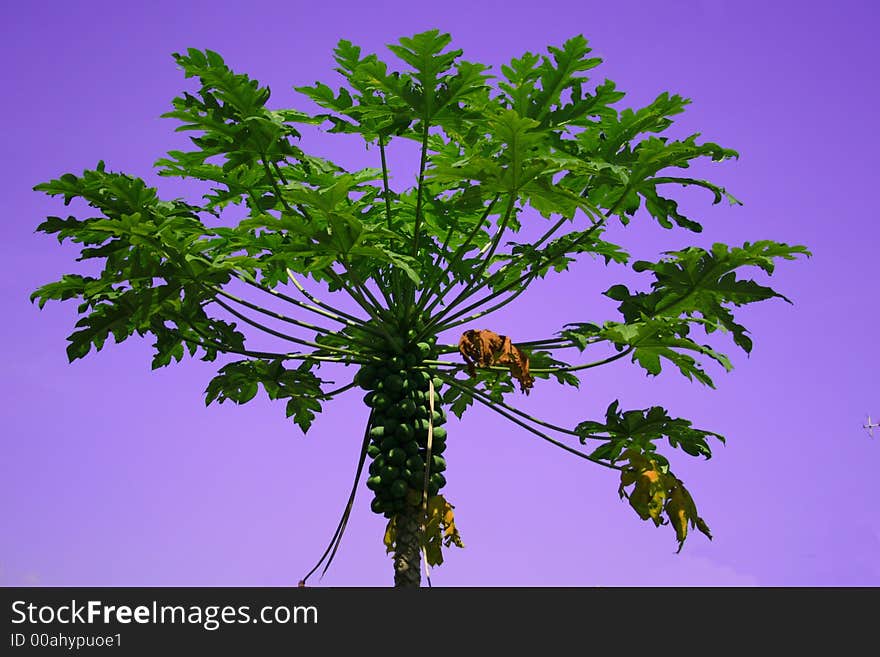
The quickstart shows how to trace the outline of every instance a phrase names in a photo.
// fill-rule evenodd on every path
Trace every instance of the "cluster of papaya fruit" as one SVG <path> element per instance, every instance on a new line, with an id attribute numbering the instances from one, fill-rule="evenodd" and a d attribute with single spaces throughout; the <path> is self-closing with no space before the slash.
<path id="1" fill-rule="evenodd" d="M 433 355 L 431 343 L 421 342 L 405 347 L 403 355 L 376 353 L 382 360 L 361 366 L 354 381 L 367 392 L 363 401 L 373 409 L 368 454 L 371 460 L 367 485 L 374 495 L 371 505 L 373 511 L 388 518 L 405 509 L 407 505 L 421 504 L 426 467 L 429 473 L 428 496 L 436 495 L 446 482 L 443 472 L 447 466 L 442 455 L 446 447 L 446 431 L 442 426 L 447 418 L 439 403 L 440 379 L 434 378 L 434 410 L 432 414 L 429 397 L 431 374 L 424 369 L 418 369 L 422 362 Z M 429 426 L 432 432 L 431 463 L 426 463 Z"/>

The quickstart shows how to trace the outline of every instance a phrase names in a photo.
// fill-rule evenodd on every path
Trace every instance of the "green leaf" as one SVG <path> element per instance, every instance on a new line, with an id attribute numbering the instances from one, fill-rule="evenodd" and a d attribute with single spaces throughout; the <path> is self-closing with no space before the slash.
<path id="1" fill-rule="evenodd" d="M 657 262 L 639 261 L 632 265 L 635 272 L 653 272 L 655 279 L 651 286 L 651 292 L 631 294 L 626 286 L 614 285 L 605 292 L 606 296 L 621 302 L 619 309 L 627 324 L 640 323 L 645 317 L 668 320 L 684 315 L 687 323 L 697 323 L 703 326 L 707 333 L 717 330 L 730 331 L 736 344 L 748 353 L 753 346 L 743 326 L 735 322 L 729 306 L 739 306 L 778 297 L 790 303 L 785 296 L 752 280 L 737 278 L 735 270 L 747 266 L 757 266 L 769 274 L 773 273 L 776 258 L 793 259 L 799 254 L 810 256 L 810 252 L 803 246 L 795 246 L 769 241 L 760 241 L 733 248 L 717 242 L 710 251 L 695 247 L 665 253 L 666 257 Z M 683 338 L 680 321 L 672 334 Z M 713 352 L 702 351 L 714 358 Z"/>
<path id="2" fill-rule="evenodd" d="M 598 338 L 601 331 L 600 327 L 594 324 L 585 322 L 573 323 L 566 324 L 562 331 L 556 334 L 569 340 L 581 351 Z"/>
<path id="3" fill-rule="evenodd" d="M 654 319 L 626 324 L 611 322 L 607 322 L 596 335 L 612 342 L 620 348 L 627 347 L 633 348 L 633 362 L 637 362 L 651 375 L 658 375 L 662 368 L 661 359 L 667 360 L 678 367 L 679 371 L 689 379 L 696 379 L 704 384 L 714 388 L 714 383 L 694 358 L 681 351 L 690 351 L 710 357 L 729 371 L 733 368 L 727 357 L 706 345 L 700 345 L 687 336 L 689 331 L 689 321 L 683 320 Z"/>
<path id="4" fill-rule="evenodd" d="M 503 93 L 502 98 L 521 115 L 541 121 L 545 125 L 562 126 L 568 124 L 579 125 L 590 115 L 601 114 L 607 105 L 620 99 L 624 94 L 611 94 L 609 89 L 600 89 L 596 95 L 583 97 L 583 83 L 589 79 L 575 74 L 594 68 L 601 63 L 602 59 L 586 57 L 591 50 L 582 34 L 565 41 L 561 48 L 552 46 L 547 48 L 553 59 L 526 52 L 521 58 L 516 58 L 501 69 L 507 81 L 498 84 Z M 570 92 L 570 102 L 564 103 L 561 98 L 566 91 Z"/>
<path id="5" fill-rule="evenodd" d="M 707 439 L 711 437 L 725 443 L 725 438 L 716 432 L 693 428 L 691 421 L 681 418 L 671 418 L 663 407 L 655 406 L 645 409 L 619 411 L 619 403 L 617 399 L 609 405 L 604 422 L 588 420 L 580 422 L 575 429 L 584 444 L 589 440 L 599 439 L 606 441 L 594 450 L 591 456 L 614 463 L 625 450 L 635 449 L 649 453 L 654 453 L 656 441 L 666 439 L 671 447 L 680 449 L 692 456 L 702 456 L 707 459 L 711 457 L 712 452 Z"/>
<path id="6" fill-rule="evenodd" d="M 39 298 L 38 306 L 41 310 L 48 300 L 64 300 L 81 296 L 84 292 L 86 284 L 96 282 L 97 279 L 71 274 L 65 274 L 60 281 L 49 283 L 42 286 L 32 293 L 29 298 L 31 302 Z"/>
<path id="7" fill-rule="evenodd" d="M 270 399 L 287 399 L 286 417 L 292 417 L 305 434 L 317 414 L 321 409 L 320 399 L 324 396 L 321 386 L 325 382 L 311 373 L 309 364 L 305 364 L 293 369 L 286 369 L 280 360 L 270 361 L 262 359 L 253 359 L 232 362 L 220 368 L 217 375 L 209 383 L 206 389 L 205 404 L 209 405 L 215 400 L 219 403 L 230 400 L 237 404 L 243 404 L 255 398 L 261 384 Z"/>
<path id="8" fill-rule="evenodd" d="M 537 350 L 531 350 L 527 352 L 530 371 L 535 379 L 546 379 L 555 378 L 558 383 L 572 386 L 576 388 L 580 387 L 580 380 L 574 373 L 566 371 L 559 371 L 562 368 L 570 367 L 570 364 L 557 359 L 549 351 Z M 557 371 L 543 372 L 545 369 Z"/>

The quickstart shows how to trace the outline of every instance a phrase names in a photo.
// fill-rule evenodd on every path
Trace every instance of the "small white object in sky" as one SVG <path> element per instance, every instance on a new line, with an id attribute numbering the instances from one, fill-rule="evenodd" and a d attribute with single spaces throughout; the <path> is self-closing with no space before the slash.
<path id="1" fill-rule="evenodd" d="M 867 429 L 870 437 L 873 438 L 873 429 L 880 427 L 880 424 L 872 422 L 870 414 L 869 416 L 868 414 L 866 423 L 863 428 Z"/>

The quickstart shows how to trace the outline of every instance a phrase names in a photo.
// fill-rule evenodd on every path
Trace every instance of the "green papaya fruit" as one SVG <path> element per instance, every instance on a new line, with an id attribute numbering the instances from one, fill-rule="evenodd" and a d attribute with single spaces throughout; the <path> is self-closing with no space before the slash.
<path id="1" fill-rule="evenodd" d="M 353 378 L 353 383 L 362 388 L 363 389 L 369 389 L 366 384 L 366 377 L 363 369 L 359 369 L 355 374 Z"/>
<path id="2" fill-rule="evenodd" d="M 388 408 L 391 404 L 391 400 L 390 396 L 386 393 L 379 391 L 377 391 L 372 399 L 373 407 L 378 410 L 383 410 Z"/>
<path id="3" fill-rule="evenodd" d="M 407 418 L 411 417 L 415 412 L 416 407 L 415 402 L 411 399 L 405 399 L 397 405 L 399 417 L 403 418 Z"/>
<path id="4" fill-rule="evenodd" d="M 390 465 L 385 465 L 381 470 L 380 475 L 383 480 L 392 481 L 398 477 L 400 473 L 400 468 Z"/>
<path id="5" fill-rule="evenodd" d="M 408 423 L 404 424 L 399 424 L 399 425 L 394 435 L 402 442 L 411 440 L 415 437 L 415 432 L 413 426 Z"/>
<path id="6" fill-rule="evenodd" d="M 387 461 L 391 464 L 395 466 L 399 466 L 403 465 L 406 461 L 407 456 L 404 450 L 397 447 L 396 447 L 387 452 Z"/>
<path id="7" fill-rule="evenodd" d="M 407 489 L 408 487 L 406 481 L 401 479 L 397 479 L 392 483 L 391 488 L 391 493 L 394 498 L 403 498 L 406 494 Z"/>
<path id="8" fill-rule="evenodd" d="M 402 390 L 404 379 L 400 376 L 396 374 L 390 374 L 383 382 L 383 388 L 388 391 L 393 392 L 398 392 Z"/>
<path id="9" fill-rule="evenodd" d="M 420 388 L 428 383 L 431 377 L 429 373 L 425 371 L 416 370 L 409 373 L 409 379 L 414 389 L 415 388 Z"/>

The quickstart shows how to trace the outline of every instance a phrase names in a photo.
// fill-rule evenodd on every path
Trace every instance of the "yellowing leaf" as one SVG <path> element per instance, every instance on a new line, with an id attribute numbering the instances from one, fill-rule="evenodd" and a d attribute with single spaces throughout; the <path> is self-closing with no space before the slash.
<path id="1" fill-rule="evenodd" d="M 668 522 L 674 528 L 680 551 L 687 536 L 689 527 L 695 527 L 702 533 L 711 539 L 711 533 L 705 521 L 699 517 L 693 499 L 681 481 L 649 455 L 630 448 L 624 454 L 629 460 L 629 466 L 621 471 L 620 497 L 626 496 L 630 504 L 642 520 L 651 519 L 657 527 Z M 628 495 L 625 489 L 630 486 L 635 486 Z"/>
<path id="2" fill-rule="evenodd" d="M 688 519 L 688 515 L 681 487 L 675 486 L 672 491 L 666 509 L 666 511 L 669 519 L 676 533 L 676 537 L 681 546 L 686 538 L 688 529 L 687 525 Z"/>
<path id="3" fill-rule="evenodd" d="M 680 480 L 674 477 L 670 477 L 673 481 L 671 488 L 669 501 L 666 506 L 667 515 L 676 532 L 676 537 L 679 542 L 679 553 L 687 536 L 688 525 L 696 528 L 711 540 L 711 533 L 705 521 L 698 516 L 695 504 L 691 496 Z"/>
<path id="4" fill-rule="evenodd" d="M 426 515 L 420 542 L 425 551 L 429 566 L 437 566 L 443 563 L 442 548 L 454 545 L 463 549 L 464 545 L 455 522 L 453 507 L 441 494 L 427 498 Z M 393 516 L 387 524 L 384 539 L 387 553 L 394 553 L 397 536 L 397 516 Z"/>
<path id="5" fill-rule="evenodd" d="M 656 525 L 661 524 L 661 516 L 666 499 L 666 487 L 664 478 L 656 468 L 656 463 L 652 460 L 648 469 L 642 470 L 635 481 L 635 487 L 629 497 L 630 504 L 644 521 L 650 517 Z"/>
<path id="6" fill-rule="evenodd" d="M 453 545 L 461 548 L 465 547 L 455 523 L 453 507 L 442 495 L 437 495 L 428 499 L 427 508 L 427 516 L 425 524 L 425 531 L 422 537 L 428 563 L 432 566 L 443 564 L 442 547 L 449 547 Z"/>
<path id="7" fill-rule="evenodd" d="M 383 540 L 386 547 L 386 553 L 393 553 L 396 540 L 396 516 L 392 516 L 387 525 Z"/>

